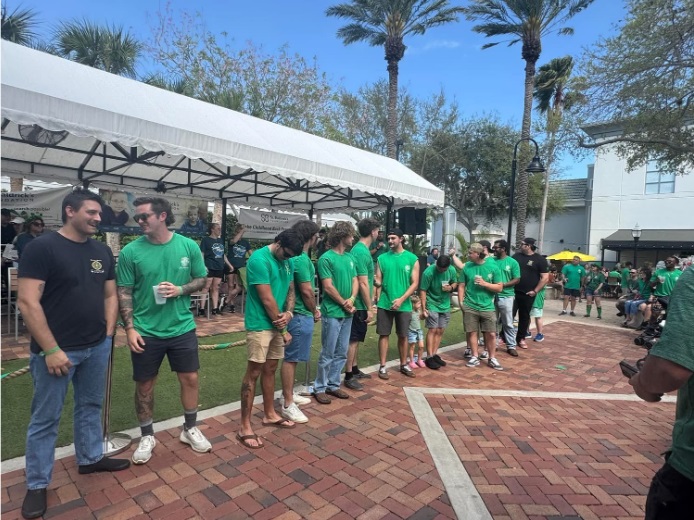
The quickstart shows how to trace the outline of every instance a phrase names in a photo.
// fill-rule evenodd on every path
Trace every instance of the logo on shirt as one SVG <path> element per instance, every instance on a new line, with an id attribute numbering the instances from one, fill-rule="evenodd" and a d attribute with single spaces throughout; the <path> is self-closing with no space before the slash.
<path id="1" fill-rule="evenodd" d="M 98 259 L 92 259 L 90 260 L 91 264 L 91 273 L 96 274 L 103 274 L 104 272 L 102 261 Z"/>
<path id="2" fill-rule="evenodd" d="M 190 258 L 188 257 L 181 257 L 180 262 L 180 269 L 188 269 L 190 266 Z"/>
<path id="3" fill-rule="evenodd" d="M 512 266 L 508 265 L 506 267 L 505 265 L 505 270 L 507 271 L 511 271 L 511 267 Z"/>
<path id="4" fill-rule="evenodd" d="M 492 273 L 488 273 L 487 275 L 487 279 L 491 282 L 493 279 L 493 275 Z"/>
<path id="5" fill-rule="evenodd" d="M 222 257 L 224 253 L 224 247 L 222 244 L 218 243 L 214 243 L 212 246 L 212 251 L 216 259 L 217 258 L 222 258 Z"/>
<path id="6" fill-rule="evenodd" d="M 287 275 L 291 275 L 291 268 L 289 262 L 285 262 L 285 270 Z"/>
<path id="7" fill-rule="evenodd" d="M 405 267 L 405 271 L 409 273 L 410 269 L 411 271 L 411 267 L 410 265 L 406 265 Z"/>
<path id="8" fill-rule="evenodd" d="M 532 266 L 534 261 L 530 260 L 528 261 L 527 262 L 527 266 Z"/>

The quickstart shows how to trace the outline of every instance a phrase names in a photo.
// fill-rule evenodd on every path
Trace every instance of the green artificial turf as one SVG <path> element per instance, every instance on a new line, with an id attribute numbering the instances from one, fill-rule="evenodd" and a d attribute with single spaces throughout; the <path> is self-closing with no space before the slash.
<path id="1" fill-rule="evenodd" d="M 247 354 L 245 346 L 237 346 L 221 350 L 201 350 L 199 355 L 201 367 L 199 372 L 200 382 L 199 410 L 207 409 L 239 400 L 241 382 L 247 365 Z M 32 391 L 32 380 L 29 373 L 12 379 L 3 379 L 1 402 L 1 460 L 24 455 L 26 434 L 29 420 Z M 129 349 L 123 347 L 115 349 L 110 419 L 111 431 L 122 431 L 137 426 L 133 400 L 134 390 Z M 166 359 L 160 372 L 155 390 L 155 422 L 178 416 L 182 416 L 177 377 L 170 371 Z M 368 328 L 366 339 L 359 352 L 359 367 L 366 367 L 379 363 L 375 325 Z M 71 388 L 67 396 L 59 431 L 58 447 L 72 443 L 72 409 L 73 396 Z M 458 343 L 464 340 L 461 315 L 457 313 L 452 316 L 451 322 L 443 337 L 442 346 Z M 223 344 L 245 339 L 244 332 L 201 338 L 200 345 Z M 315 375 L 315 367 L 320 351 L 320 326 L 317 326 L 314 335 L 310 368 L 312 379 Z M 2 374 L 9 373 L 29 365 L 27 359 L 2 362 Z M 398 358 L 395 334 L 390 337 L 389 360 Z M 305 364 L 301 363 L 297 366 L 296 381 L 305 382 Z M 276 380 L 276 389 L 280 388 L 279 369 Z M 122 338 L 118 337 L 115 343 L 122 344 Z M 256 394 L 260 393 L 259 383 Z"/>

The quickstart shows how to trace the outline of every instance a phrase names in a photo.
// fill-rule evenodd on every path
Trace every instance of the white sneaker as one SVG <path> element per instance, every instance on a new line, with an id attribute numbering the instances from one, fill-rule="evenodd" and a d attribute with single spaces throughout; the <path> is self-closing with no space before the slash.
<path id="1" fill-rule="evenodd" d="M 282 417 L 296 423 L 302 424 L 303 423 L 307 423 L 309 419 L 306 416 L 299 408 L 295 402 L 286 408 L 283 405 L 280 412 Z"/>
<path id="2" fill-rule="evenodd" d="M 311 399 L 307 397 L 302 396 L 294 392 L 292 398 L 294 403 L 300 406 L 301 405 L 306 405 L 311 403 Z M 279 396 L 279 401 L 281 406 L 284 407 L 284 401 L 285 401 L 283 396 Z"/>
<path id="3" fill-rule="evenodd" d="M 201 453 L 209 452 L 212 448 L 211 444 L 197 427 L 193 427 L 188 430 L 182 430 L 179 439 L 182 442 L 190 445 L 194 451 Z"/>
<path id="4" fill-rule="evenodd" d="M 141 437 L 140 441 L 137 448 L 132 456 L 132 462 L 135 464 L 143 464 L 147 463 L 150 459 L 152 455 L 153 450 L 156 445 L 156 441 L 154 435 L 147 435 Z"/>

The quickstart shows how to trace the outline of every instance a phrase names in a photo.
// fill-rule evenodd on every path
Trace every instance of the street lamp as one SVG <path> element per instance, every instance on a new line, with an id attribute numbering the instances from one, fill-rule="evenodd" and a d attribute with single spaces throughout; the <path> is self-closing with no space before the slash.
<path id="1" fill-rule="evenodd" d="M 402 139 L 397 139 L 395 143 L 396 147 L 396 151 L 395 158 L 398 162 L 400 159 L 400 153 L 401 149 L 404 144 L 404 140 Z"/>
<path id="2" fill-rule="evenodd" d="M 517 153 L 519 144 L 524 141 L 531 141 L 535 146 L 535 155 L 525 171 L 529 173 L 544 173 L 546 170 L 539 156 L 539 147 L 536 141 L 531 138 L 520 138 L 514 147 L 512 166 L 511 189 L 509 199 L 509 208 L 508 227 L 507 240 L 510 249 L 512 246 L 512 227 L 514 203 L 517 162 Z"/>
<path id="3" fill-rule="evenodd" d="M 634 247 L 633 264 L 633 268 L 636 268 L 637 264 L 637 253 L 638 243 L 642 233 L 642 230 L 637 223 L 632 229 L 631 233 L 634 240 Z"/>

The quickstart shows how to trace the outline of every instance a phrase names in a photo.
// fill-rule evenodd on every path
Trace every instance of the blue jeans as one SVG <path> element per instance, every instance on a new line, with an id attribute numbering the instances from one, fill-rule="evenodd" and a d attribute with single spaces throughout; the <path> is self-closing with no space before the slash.
<path id="1" fill-rule="evenodd" d="M 111 338 L 107 337 L 101 344 L 85 349 L 65 352 L 72 364 L 68 376 L 55 376 L 48 373 L 45 357 L 32 353 L 30 360 L 30 370 L 32 375 L 34 392 L 31 408 L 31 419 L 28 427 L 26 447 L 26 470 L 27 488 L 31 490 L 46 488 L 50 483 L 53 469 L 55 449 L 59 424 L 69 384 L 71 380 L 74 388 L 74 416 L 73 420 L 76 460 L 78 465 L 88 465 L 99 461 L 103 456 L 103 437 L 101 415 L 105 389 L 106 371 L 111 351 Z"/>
<path id="2" fill-rule="evenodd" d="M 638 312 L 638 308 L 640 304 L 645 302 L 647 300 L 629 300 L 625 302 L 625 314 L 629 315 L 633 315 L 637 313 Z"/>
<path id="3" fill-rule="evenodd" d="M 314 393 L 323 393 L 327 390 L 338 390 L 340 386 L 340 375 L 346 361 L 349 344 L 349 339 L 353 316 L 346 318 L 338 318 L 322 317 L 322 349 L 319 357 L 314 388 Z"/>
<path id="4" fill-rule="evenodd" d="M 513 324 L 513 316 L 514 296 L 508 297 L 498 297 L 496 303 L 498 313 L 501 324 L 501 332 L 508 349 L 516 349 L 516 337 L 517 331 Z"/>

